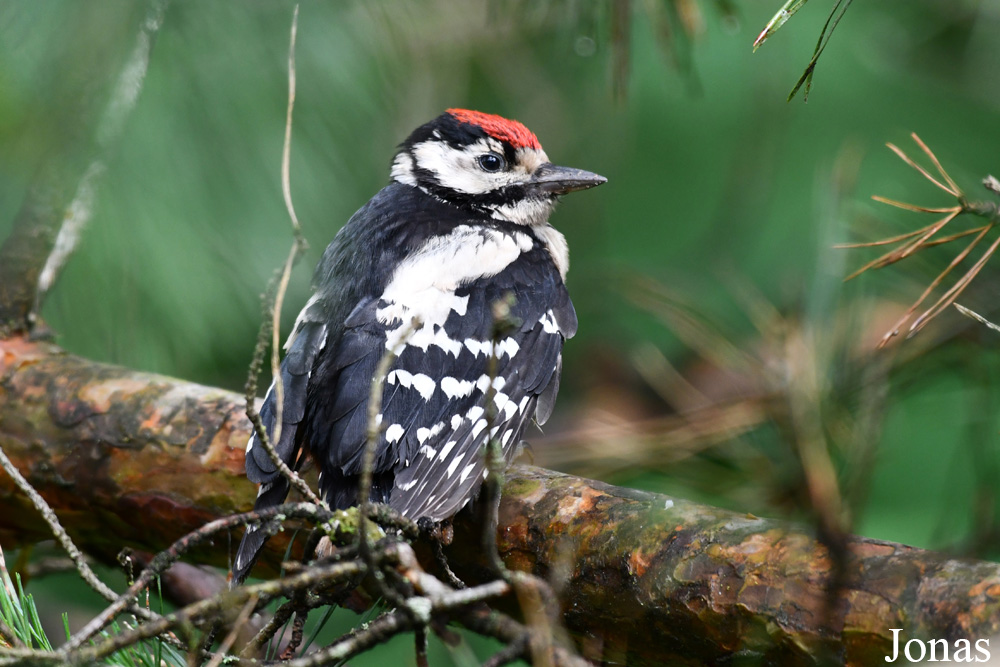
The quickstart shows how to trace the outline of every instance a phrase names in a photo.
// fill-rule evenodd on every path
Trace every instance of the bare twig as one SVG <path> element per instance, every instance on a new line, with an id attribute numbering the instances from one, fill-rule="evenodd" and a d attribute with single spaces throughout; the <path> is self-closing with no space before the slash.
<path id="1" fill-rule="evenodd" d="M 499 518 L 499 508 L 506 464 L 502 448 L 494 433 L 495 422 L 497 417 L 496 396 L 496 380 L 499 362 L 497 352 L 499 339 L 519 324 L 512 315 L 511 309 L 514 304 L 513 294 L 493 304 L 492 346 L 487 371 L 490 381 L 484 397 L 488 436 L 485 449 L 487 476 L 485 483 L 485 516 L 482 539 L 486 558 L 497 575 L 516 590 L 522 609 L 531 627 L 525 631 L 524 640 L 531 650 L 533 664 L 538 665 L 550 665 L 555 645 L 554 630 L 559 627 L 558 616 L 559 612 L 554 593 L 547 582 L 529 573 L 509 570 L 500 557 L 496 540 Z"/>
<path id="2" fill-rule="evenodd" d="M 281 167 L 281 178 L 283 197 L 293 230 L 293 243 L 283 269 L 276 294 L 273 308 L 271 369 L 274 380 L 276 404 L 273 432 L 273 442 L 280 442 L 282 423 L 284 390 L 279 365 L 280 317 L 284 298 L 292 269 L 308 246 L 302 234 L 301 227 L 294 208 L 290 187 L 290 155 L 293 114 L 295 102 L 296 82 L 295 51 L 299 6 L 295 5 L 290 31 L 288 63 L 288 97 Z"/>
<path id="3" fill-rule="evenodd" d="M 906 258 L 926 248 L 944 244 L 969 236 L 974 236 L 970 243 L 953 258 L 880 341 L 878 346 L 883 347 L 894 337 L 899 335 L 899 330 L 913 315 L 916 310 L 957 266 L 978 246 L 1000 221 L 1000 207 L 994 202 L 970 202 L 959 186 L 943 167 L 937 157 L 914 132 L 911 138 L 931 162 L 939 176 L 934 175 L 894 144 L 886 144 L 901 159 L 935 186 L 957 199 L 957 205 L 949 207 L 926 207 L 877 196 L 872 199 L 906 210 L 921 213 L 946 214 L 940 220 L 921 229 L 878 241 L 840 246 L 852 248 L 887 245 L 902 242 L 898 247 L 869 262 L 848 276 L 849 280 L 871 269 L 882 268 Z M 909 327 L 908 336 L 912 336 L 955 301 L 978 274 L 1000 246 L 1000 238 L 992 243 L 967 272 L 932 305 L 914 320 Z M 956 218 L 967 212 L 986 219 L 987 224 L 938 238 L 932 238 Z M 986 177 L 983 185 L 992 192 L 993 177 Z M 1000 194 L 1000 181 L 995 190 Z"/>
<path id="4" fill-rule="evenodd" d="M 290 187 L 290 144 L 296 85 L 295 68 L 295 48 L 299 6 L 295 5 L 290 32 L 288 64 L 289 87 L 281 170 L 282 188 L 286 208 L 291 221 L 293 233 L 293 243 L 276 283 L 270 284 L 264 299 L 264 315 L 249 373 L 246 396 L 248 417 L 254 426 L 258 440 L 281 475 L 309 501 L 325 507 L 325 502 L 281 459 L 274 446 L 280 441 L 283 422 L 284 390 L 280 369 L 280 316 L 292 269 L 308 247 L 302 232 L 292 201 Z M 267 433 L 255 407 L 256 381 L 268 332 L 271 338 L 271 368 L 275 395 L 275 409 L 271 437 Z"/>
<path id="5" fill-rule="evenodd" d="M 396 345 L 392 345 L 387 338 L 387 348 L 380 359 L 371 383 L 367 409 L 367 428 L 365 445 L 358 485 L 358 525 L 357 529 L 359 553 L 378 586 L 382 595 L 395 606 L 405 608 L 403 597 L 386 583 L 384 573 L 378 568 L 372 546 L 369 541 L 367 524 L 371 503 L 370 499 L 376 451 L 381 432 L 380 418 L 385 382 L 390 367 L 396 359 L 398 349 L 420 325 L 418 318 L 414 318 L 398 333 Z"/>
<path id="6" fill-rule="evenodd" d="M 48 504 L 13 464 L 7 456 L 2 447 L 0 447 L 0 464 L 21 490 L 27 496 L 49 526 L 58 542 L 73 561 L 79 574 L 90 587 L 107 600 L 113 601 L 119 596 L 99 579 L 90 567 L 85 558 L 61 525 L 55 513 Z"/>
<path id="7" fill-rule="evenodd" d="M 426 630 L 426 626 L 421 626 L 416 628 L 414 633 L 415 649 L 415 660 L 417 667 L 429 667 L 427 651 L 428 647 L 428 635 Z"/>
<path id="8" fill-rule="evenodd" d="M 206 667 L 218 667 L 235 641 L 238 634 L 253 612 L 256 607 L 258 600 L 254 595 L 247 600 L 236 619 L 233 623 L 230 631 L 221 643 L 215 655 Z"/>
<path id="9" fill-rule="evenodd" d="M 100 660 L 123 648 L 144 640 L 158 636 L 187 624 L 199 625 L 206 621 L 213 623 L 220 613 L 242 607 L 250 600 L 255 598 L 261 603 L 265 603 L 281 595 L 285 595 L 323 583 L 332 583 L 353 577 L 361 571 L 361 566 L 354 561 L 314 567 L 300 574 L 258 584 L 224 591 L 214 597 L 191 604 L 177 611 L 141 625 L 129 631 L 109 637 L 103 641 L 71 651 L 60 650 L 57 654 L 63 659 L 82 662 Z"/>
<path id="10" fill-rule="evenodd" d="M 97 186 L 106 169 L 105 159 L 109 150 L 121 137 L 127 118 L 134 108 L 143 86 L 153 44 L 162 24 L 169 0 L 154 0 L 150 5 L 142 24 L 132 51 L 116 82 L 107 106 L 97 128 L 96 143 L 99 154 L 91 163 L 80 182 L 73 200 L 69 205 L 53 247 L 39 276 L 33 311 L 37 314 L 46 295 L 55 282 L 69 258 L 75 250 L 84 229 L 93 215 Z"/>
<path id="11" fill-rule="evenodd" d="M 258 654 L 263 648 L 286 622 L 292 617 L 296 610 L 295 604 L 291 602 L 287 602 L 279 607 L 274 614 L 254 637 L 241 651 L 240 655 L 244 657 L 251 657 Z"/>
<path id="12" fill-rule="evenodd" d="M 988 320 L 981 315 L 957 303 L 953 303 L 954 307 L 962 314 L 980 323 L 995 331 L 1000 332 L 1000 326 Z"/>
<path id="13" fill-rule="evenodd" d="M 166 569 L 192 547 L 210 538 L 215 534 L 254 521 L 263 521 L 280 516 L 287 518 L 306 518 L 318 521 L 326 521 L 330 516 L 329 511 L 314 504 L 306 503 L 289 503 L 266 509 L 228 516 L 211 522 L 178 540 L 167 549 L 156 556 L 124 594 L 112 598 L 112 604 L 108 607 L 68 640 L 61 650 L 68 652 L 82 645 L 115 617 L 129 606 L 131 600 L 150 584 L 155 577 Z"/>
<path id="14" fill-rule="evenodd" d="M 956 187 L 951 187 L 952 180 L 948 177 L 944 179 L 950 184 L 948 185 L 942 184 L 923 167 L 918 164 L 897 146 L 891 143 L 886 143 L 887 147 L 891 150 L 907 164 L 916 170 L 928 180 L 940 189 L 955 197 L 963 196 L 961 190 Z M 914 132 L 911 136 L 917 142 L 927 151 L 926 146 Z M 932 159 L 940 169 L 940 165 L 934 157 Z"/>
<path id="15" fill-rule="evenodd" d="M 482 667 L 501 667 L 511 663 L 525 656 L 529 647 L 530 635 L 526 632 L 511 641 L 502 649 L 496 653 L 483 663 Z"/>

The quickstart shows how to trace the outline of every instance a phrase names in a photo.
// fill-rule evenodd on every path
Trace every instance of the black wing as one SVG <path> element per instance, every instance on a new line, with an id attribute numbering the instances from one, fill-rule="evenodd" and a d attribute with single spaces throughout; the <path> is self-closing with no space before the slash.
<path id="1" fill-rule="evenodd" d="M 421 318 L 421 299 L 415 299 L 410 308 L 397 309 L 389 297 L 363 299 L 349 316 L 335 349 L 324 352 L 307 391 L 306 438 L 323 471 L 321 487 L 331 505 L 345 508 L 354 504 L 367 431 L 367 409 L 372 379 L 382 355 L 400 338 L 399 353 L 386 379 L 380 415 L 382 435 L 376 447 L 374 500 L 387 503 L 410 518 L 428 517 L 436 521 L 451 516 L 475 494 L 484 476 L 483 447 L 491 435 L 499 440 L 509 461 L 531 417 L 543 423 L 551 412 L 558 386 L 563 341 L 576 332 L 576 316 L 561 277 L 543 245 L 536 243 L 496 275 L 483 277 L 433 296 L 455 305 L 443 325 L 432 316 Z M 520 325 L 494 339 L 493 304 L 512 295 L 512 316 Z M 416 330 L 403 316 L 386 321 L 386 312 L 405 313 L 424 320 Z M 495 375 L 491 375 L 491 358 L 496 357 Z M 486 395 L 492 395 L 492 406 L 486 406 Z"/>
<path id="2" fill-rule="evenodd" d="M 277 415 L 277 399 L 275 385 L 272 381 L 260 411 L 261 420 L 281 460 L 292 468 L 297 468 L 301 462 L 301 455 L 299 427 L 305 417 L 307 389 L 313 365 L 326 344 L 328 331 L 321 302 L 314 298 L 303 309 L 292 335 L 286 344 L 287 353 L 281 365 L 282 394 L 282 426 L 277 443 L 273 440 Z M 289 483 L 280 473 L 255 432 L 248 441 L 245 459 L 247 479 L 261 485 L 253 509 L 258 510 L 277 505 L 283 502 L 289 490 Z M 256 560 L 268 536 L 259 527 L 251 525 L 247 529 L 239 546 L 233 568 L 233 584 L 243 582 Z"/>

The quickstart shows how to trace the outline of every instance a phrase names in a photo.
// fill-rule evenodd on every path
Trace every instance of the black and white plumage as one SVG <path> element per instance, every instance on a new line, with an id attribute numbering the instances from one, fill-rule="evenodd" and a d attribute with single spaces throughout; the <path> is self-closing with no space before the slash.
<path id="1" fill-rule="evenodd" d="M 401 146 L 392 165 L 391 181 L 351 218 L 327 248 L 314 274 L 315 293 L 298 316 L 281 369 L 284 399 L 278 455 L 295 469 L 310 455 L 320 468 L 320 491 L 332 508 L 354 506 L 366 441 L 368 404 L 375 369 L 388 349 L 398 354 L 384 381 L 371 501 L 386 503 L 410 518 L 448 519 L 475 495 L 485 476 L 484 446 L 490 437 L 498 438 L 508 462 L 530 420 L 544 423 L 551 413 L 558 389 L 563 342 L 577 331 L 577 318 L 564 282 L 569 257 L 564 237 L 547 223 L 558 195 L 604 183 L 604 178 L 588 172 L 551 165 L 534 135 L 521 124 L 489 114 L 453 109 L 417 129 Z M 255 508 L 260 509 L 284 502 L 289 486 L 254 435 L 247 444 L 246 476 L 261 485 Z M 233 582 L 245 579 L 267 537 L 251 526 L 238 549 Z M 511 319 L 520 324 L 494 340 L 494 303 L 512 297 Z M 272 434 L 276 399 L 273 384 L 260 411 L 264 424 Z M 496 358 L 491 424 L 485 403 L 491 382 L 490 362 Z"/>

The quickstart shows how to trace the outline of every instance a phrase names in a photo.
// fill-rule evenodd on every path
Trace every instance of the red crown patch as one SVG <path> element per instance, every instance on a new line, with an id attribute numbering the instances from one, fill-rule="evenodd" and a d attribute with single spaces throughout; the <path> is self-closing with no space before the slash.
<path id="1" fill-rule="evenodd" d="M 463 109 L 448 109 L 447 112 L 459 121 L 479 127 L 492 137 L 500 141 L 505 142 L 517 149 L 522 148 L 541 149 L 541 145 L 534 133 L 518 121 L 506 119 L 498 115 Z"/>

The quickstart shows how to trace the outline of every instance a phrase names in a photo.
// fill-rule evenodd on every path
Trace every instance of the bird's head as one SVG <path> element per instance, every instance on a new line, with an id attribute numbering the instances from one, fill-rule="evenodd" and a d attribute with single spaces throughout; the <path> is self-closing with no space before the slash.
<path id="1" fill-rule="evenodd" d="M 391 176 L 394 181 L 417 187 L 434 196 L 458 206 L 488 213 L 495 217 L 526 225 L 545 224 L 559 195 L 596 186 L 606 182 L 606 178 L 590 172 L 551 164 L 535 135 L 519 122 L 491 114 L 461 109 L 449 109 L 442 115 L 416 129 L 400 147 L 392 166 Z"/>

